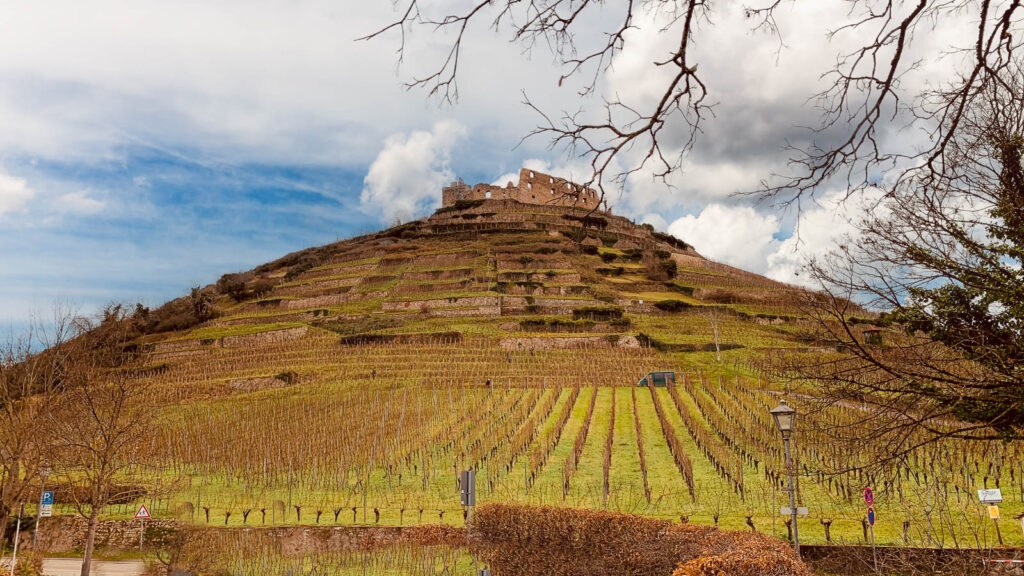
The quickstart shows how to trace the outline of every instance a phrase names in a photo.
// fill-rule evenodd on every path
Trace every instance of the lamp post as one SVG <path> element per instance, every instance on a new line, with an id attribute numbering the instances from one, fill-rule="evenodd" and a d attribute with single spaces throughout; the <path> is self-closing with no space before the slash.
<path id="1" fill-rule="evenodd" d="M 797 520 L 797 512 L 794 482 L 794 476 L 791 457 L 790 440 L 794 426 L 796 414 L 796 410 L 789 406 L 785 400 L 781 400 L 780 405 L 770 411 L 783 438 L 785 451 L 785 462 L 788 478 L 788 488 L 783 490 L 789 493 L 791 519 L 794 545 L 798 556 L 800 555 L 800 549 Z"/>

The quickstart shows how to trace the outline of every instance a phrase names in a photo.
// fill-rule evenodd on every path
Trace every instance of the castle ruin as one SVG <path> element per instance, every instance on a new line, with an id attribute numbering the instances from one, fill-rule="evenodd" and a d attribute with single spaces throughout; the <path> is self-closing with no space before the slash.
<path id="1" fill-rule="evenodd" d="M 511 200 L 527 204 L 584 208 L 605 212 L 609 212 L 606 206 L 601 209 L 601 198 L 595 190 L 563 179 L 523 167 L 519 173 L 519 181 L 517 186 L 510 182 L 504 187 L 481 183 L 471 187 L 459 180 L 442 189 L 442 207 L 454 206 L 457 201 L 496 199 L 501 200 Z"/>

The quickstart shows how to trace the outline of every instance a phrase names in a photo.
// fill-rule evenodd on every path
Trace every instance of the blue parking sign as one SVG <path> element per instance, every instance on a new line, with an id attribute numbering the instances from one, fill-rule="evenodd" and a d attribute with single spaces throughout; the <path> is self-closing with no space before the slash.
<path id="1" fill-rule="evenodd" d="M 42 505 L 52 505 L 54 502 L 54 492 L 50 491 L 45 491 L 47 492 L 43 492 L 41 502 Z"/>

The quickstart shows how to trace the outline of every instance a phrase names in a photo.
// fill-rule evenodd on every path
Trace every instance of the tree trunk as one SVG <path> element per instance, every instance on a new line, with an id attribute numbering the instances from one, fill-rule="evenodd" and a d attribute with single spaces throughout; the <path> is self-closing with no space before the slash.
<path id="1" fill-rule="evenodd" d="M 7 507 L 0 504 L 0 551 L 5 549 L 7 524 L 10 516 Z"/>
<path id="2" fill-rule="evenodd" d="M 85 543 L 83 562 L 81 570 L 81 576 L 89 576 L 91 567 L 91 563 L 94 549 L 94 545 L 98 524 L 99 507 L 94 505 L 91 509 Z"/>

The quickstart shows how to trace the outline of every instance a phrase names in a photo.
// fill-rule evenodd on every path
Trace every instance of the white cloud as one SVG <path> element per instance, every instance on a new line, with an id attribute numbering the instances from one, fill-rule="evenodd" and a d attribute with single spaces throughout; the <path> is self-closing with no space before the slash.
<path id="1" fill-rule="evenodd" d="M 845 200 L 842 192 L 828 192 L 815 204 L 804 209 L 799 215 L 796 226 L 796 233 L 783 240 L 778 238 L 786 234 L 784 223 L 773 214 L 763 214 L 748 206 L 728 206 L 720 204 L 710 204 L 697 215 L 688 215 L 671 222 L 668 232 L 691 244 L 705 257 L 788 283 L 808 285 L 809 278 L 800 272 L 809 259 L 823 255 L 835 248 L 840 241 L 856 241 L 858 220 L 867 211 L 873 210 L 880 195 L 879 190 L 870 190 L 862 195 Z"/>
<path id="2" fill-rule="evenodd" d="M 23 209 L 30 199 L 34 196 L 34 192 L 29 188 L 26 179 L 18 178 L 0 172 L 0 218 L 8 213 L 12 213 Z"/>
<path id="3" fill-rule="evenodd" d="M 61 212 L 86 215 L 98 213 L 106 207 L 106 202 L 90 197 L 88 189 L 61 195 L 57 200 L 56 209 Z"/>
<path id="4" fill-rule="evenodd" d="M 780 242 L 773 237 L 780 229 L 780 222 L 776 216 L 759 214 L 753 208 L 746 206 L 728 206 L 720 204 L 711 204 L 704 208 L 698 216 L 688 215 L 673 221 L 668 227 L 669 233 L 689 243 L 705 257 L 752 271 L 764 271 L 768 256 L 778 248 Z"/>
<path id="5" fill-rule="evenodd" d="M 405 221 L 419 216 L 440 204 L 442 188 L 455 178 L 450 166 L 452 149 L 458 140 L 465 137 L 466 131 L 462 125 L 453 121 L 442 121 L 435 124 L 430 132 L 417 131 L 408 135 L 398 134 L 389 137 L 369 169 L 364 181 L 364 187 L 360 198 L 363 209 L 378 216 L 383 223 L 390 223 L 397 219 Z"/>
<path id="6" fill-rule="evenodd" d="M 810 278 L 801 273 L 801 269 L 808 259 L 823 255 L 835 248 L 838 241 L 857 241 L 857 225 L 867 212 L 876 210 L 876 204 L 881 195 L 879 190 L 871 189 L 855 197 L 844 200 L 845 194 L 841 192 L 831 192 L 826 194 L 813 206 L 807 207 L 801 212 L 796 233 L 784 241 L 767 259 L 765 273 L 772 279 L 798 284 L 806 284 Z"/>
<path id="7" fill-rule="evenodd" d="M 667 230 L 668 224 L 664 217 L 656 213 L 649 213 L 642 216 L 640 220 L 641 224 L 650 224 L 657 230 L 663 232 Z"/>

